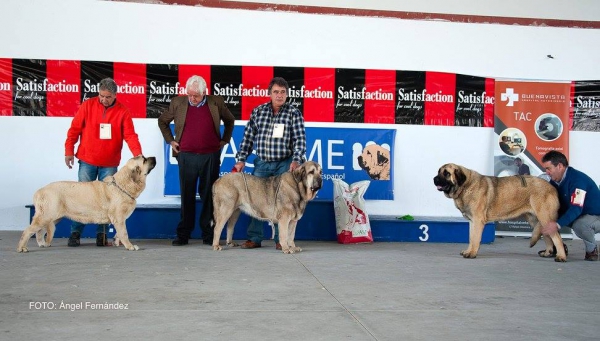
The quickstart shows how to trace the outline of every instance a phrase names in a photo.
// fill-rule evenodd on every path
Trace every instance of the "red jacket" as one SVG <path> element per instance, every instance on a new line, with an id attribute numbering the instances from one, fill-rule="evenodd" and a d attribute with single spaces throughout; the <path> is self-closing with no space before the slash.
<path id="1" fill-rule="evenodd" d="M 125 140 L 134 157 L 143 153 L 133 123 L 130 112 L 124 105 L 117 101 L 109 108 L 105 108 L 99 101 L 98 97 L 93 97 L 83 102 L 75 116 L 68 131 L 65 146 L 65 156 L 75 155 L 78 159 L 92 165 L 100 167 L 117 167 L 120 163 L 123 140 Z M 111 139 L 100 139 L 100 123 L 111 125 Z M 79 140 L 79 145 L 76 155 L 74 151 L 74 146 Z"/>

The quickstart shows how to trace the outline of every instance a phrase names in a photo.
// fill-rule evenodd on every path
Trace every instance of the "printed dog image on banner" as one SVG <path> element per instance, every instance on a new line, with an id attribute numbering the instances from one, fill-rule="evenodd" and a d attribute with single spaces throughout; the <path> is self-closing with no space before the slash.
<path id="1" fill-rule="evenodd" d="M 391 161 L 390 156 L 389 146 L 380 146 L 374 143 L 367 143 L 367 145 L 363 150 L 361 154 L 357 159 L 359 166 L 366 171 L 370 178 L 374 180 L 390 180 L 390 165 Z"/>

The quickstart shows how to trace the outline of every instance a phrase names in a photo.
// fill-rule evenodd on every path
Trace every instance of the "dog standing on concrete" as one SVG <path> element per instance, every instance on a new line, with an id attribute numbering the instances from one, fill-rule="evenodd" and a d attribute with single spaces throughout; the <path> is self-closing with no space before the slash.
<path id="1" fill-rule="evenodd" d="M 284 173 L 277 176 L 262 178 L 243 173 L 230 173 L 223 176 L 214 183 L 213 190 L 214 219 L 215 223 L 213 245 L 214 251 L 223 249 L 219 244 L 220 237 L 226 222 L 227 224 L 227 233 L 226 246 L 237 246 L 232 240 L 234 228 L 241 211 L 255 218 L 274 224 L 278 224 L 282 252 L 286 254 L 303 251 L 294 244 L 295 231 L 298 220 L 302 217 L 308 201 L 314 199 L 318 191 L 322 186 L 322 168 L 317 162 L 307 161 L 293 171 Z"/>
<path id="2" fill-rule="evenodd" d="M 145 188 L 147 176 L 156 165 L 156 158 L 139 156 L 126 161 L 128 162 L 112 176 L 108 176 L 102 181 L 83 182 L 65 181 L 51 183 L 40 189 L 34 195 L 35 213 L 31 223 L 23 232 L 17 248 L 17 252 L 28 252 L 27 243 L 34 233 L 39 247 L 50 247 L 53 238 L 56 224 L 64 217 L 86 224 L 94 223 L 101 224 L 113 224 L 116 230 L 114 246 L 118 246 L 122 242 L 126 250 L 139 250 L 138 245 L 132 245 L 129 240 L 125 224 L 126 220 L 133 212 L 136 206 L 136 200 Z M 47 232 L 44 240 L 44 232 Z"/>
<path id="3" fill-rule="evenodd" d="M 433 179 L 438 191 L 442 191 L 445 196 L 454 200 L 455 205 L 469 222 L 469 247 L 460 254 L 465 258 L 476 258 L 479 249 L 484 226 L 488 222 L 514 218 L 524 215 L 533 229 L 530 247 L 534 246 L 540 238 L 542 226 L 551 221 L 556 221 L 558 215 L 559 203 L 557 191 L 551 184 L 541 178 L 530 176 L 509 176 L 505 177 L 483 176 L 475 171 L 459 165 L 448 163 L 439 168 L 438 173 Z M 553 242 L 556 249 L 555 262 L 566 262 L 566 254 L 560 233 L 556 233 L 544 239 L 546 246 L 545 251 L 540 251 L 539 255 L 543 257 L 550 257 L 553 253 Z"/>

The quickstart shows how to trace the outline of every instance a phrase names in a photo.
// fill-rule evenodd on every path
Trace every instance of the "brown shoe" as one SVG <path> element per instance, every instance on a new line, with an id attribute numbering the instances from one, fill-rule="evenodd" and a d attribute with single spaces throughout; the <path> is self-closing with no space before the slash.
<path id="1" fill-rule="evenodd" d="M 584 260 L 589 261 L 598 261 L 599 257 L 598 253 L 598 249 L 597 247 L 591 252 L 586 252 Z"/>
<path id="2" fill-rule="evenodd" d="M 282 250 L 281 244 L 280 243 L 276 243 L 275 247 L 277 251 L 278 250 Z"/>
<path id="3" fill-rule="evenodd" d="M 243 243 L 243 244 L 240 245 L 242 249 L 249 249 L 260 248 L 261 246 L 261 244 L 260 243 L 256 243 L 250 240 L 248 240 Z"/>

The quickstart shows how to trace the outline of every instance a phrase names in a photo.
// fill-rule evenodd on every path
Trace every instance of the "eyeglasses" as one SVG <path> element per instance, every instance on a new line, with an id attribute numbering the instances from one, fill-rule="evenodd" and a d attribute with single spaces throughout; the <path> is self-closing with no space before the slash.
<path id="1" fill-rule="evenodd" d="M 273 89 L 272 94 L 277 95 L 286 95 L 286 92 L 288 91 L 284 90 L 274 90 Z"/>

